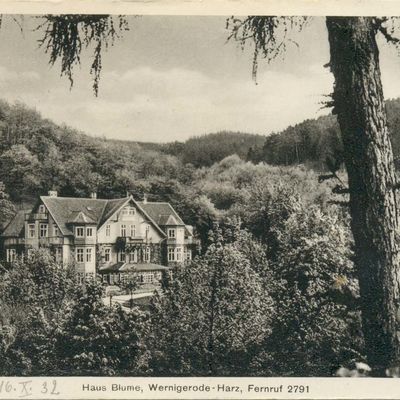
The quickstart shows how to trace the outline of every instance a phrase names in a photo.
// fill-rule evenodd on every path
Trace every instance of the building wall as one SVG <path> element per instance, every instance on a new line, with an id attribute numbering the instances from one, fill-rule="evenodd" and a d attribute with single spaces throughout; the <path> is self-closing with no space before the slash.
<path id="1" fill-rule="evenodd" d="M 130 228 L 132 224 L 135 228 L 135 237 L 142 238 L 146 241 L 156 243 L 158 243 L 162 238 L 161 234 L 149 223 L 147 221 L 144 215 L 132 204 L 129 205 L 135 208 L 135 215 L 124 215 L 122 211 L 116 213 L 104 224 L 99 228 L 98 233 L 97 240 L 99 244 L 111 244 L 115 243 L 118 237 L 122 236 L 121 231 L 121 226 L 125 224 L 126 230 L 125 236 L 130 237 L 131 235 Z M 109 235 L 107 235 L 107 226 L 109 226 Z M 146 227 L 148 227 L 148 231 L 146 231 Z"/>

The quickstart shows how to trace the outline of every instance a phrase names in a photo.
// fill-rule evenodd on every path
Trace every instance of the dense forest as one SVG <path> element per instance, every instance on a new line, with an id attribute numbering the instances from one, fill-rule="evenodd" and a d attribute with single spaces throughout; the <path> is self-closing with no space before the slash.
<path id="1" fill-rule="evenodd" d="M 256 162 L 262 161 L 272 165 L 288 165 L 305 164 L 317 170 L 327 170 L 326 159 L 332 157 L 340 159 L 341 155 L 342 147 L 339 128 L 335 117 L 331 115 L 327 115 L 314 119 L 309 119 L 288 128 L 281 132 L 271 134 L 266 139 L 263 145 L 250 148 L 247 159 Z M 400 99 L 393 99 L 386 102 L 389 129 L 395 158 L 395 164 L 398 169 L 400 168 Z"/>
<path id="2" fill-rule="evenodd" d="M 163 296 L 155 296 L 148 312 L 135 309 L 129 313 L 116 306 L 110 309 L 102 303 L 103 289 L 95 282 L 77 287 L 73 271 L 59 266 L 46 253 L 39 251 L 28 261 L 18 260 L 8 269 L 0 268 L 0 295 L 2 311 L 0 317 L 0 375 L 139 375 L 154 376 L 189 375 L 332 376 L 340 369 L 349 372 L 355 361 L 366 361 L 360 322 L 358 286 L 353 266 L 353 245 L 345 196 L 332 193 L 337 182 L 330 180 L 319 181 L 318 162 L 322 167 L 325 155 L 340 149 L 334 119 L 328 116 L 303 123 L 270 137 L 254 136 L 244 145 L 247 135 L 223 133 L 194 138 L 184 143 L 157 145 L 94 138 L 44 119 L 36 112 L 20 104 L 10 105 L 3 101 L 0 105 L 0 199 L 2 223 L 6 221 L 16 208 L 28 207 L 36 196 L 54 188 L 63 196 L 86 196 L 94 190 L 102 197 L 125 196 L 128 189 L 137 199 L 146 193 L 151 200 L 170 201 L 187 224 L 193 224 L 202 244 L 201 252 L 190 264 L 163 282 Z M 289 135 L 305 136 L 307 126 L 312 127 L 306 148 L 299 144 L 293 160 L 277 158 L 266 163 L 248 161 L 248 155 L 260 151 L 268 158 L 267 144 L 273 136 L 278 150 L 283 154 Z M 392 100 L 389 104 L 391 127 L 398 126 L 394 114 L 400 102 Z M 322 143 L 331 143 L 322 153 Z"/>

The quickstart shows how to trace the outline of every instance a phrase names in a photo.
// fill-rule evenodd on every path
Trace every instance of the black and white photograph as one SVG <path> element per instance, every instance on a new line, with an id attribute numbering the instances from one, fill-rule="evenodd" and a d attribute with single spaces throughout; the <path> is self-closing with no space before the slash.
<path id="1" fill-rule="evenodd" d="M 267 378 L 358 378 L 400 378 L 400 17 L 390 16 L 230 15 L 150 15 L 82 13 L 0 14 L 0 377 L 0 397 L 15 390 L 6 377 Z M 247 384 L 240 388 L 241 396 L 287 396 L 292 392 L 280 386 Z M 306 383 L 292 393 L 312 396 Z M 176 394 L 176 386 L 165 384 L 159 390 Z M 229 395 L 237 386 L 224 385 L 221 395 Z M 81 390 L 102 392 L 101 384 Z M 139 390 L 120 386 L 120 392 Z M 218 393 L 203 395 L 217 399 Z"/>

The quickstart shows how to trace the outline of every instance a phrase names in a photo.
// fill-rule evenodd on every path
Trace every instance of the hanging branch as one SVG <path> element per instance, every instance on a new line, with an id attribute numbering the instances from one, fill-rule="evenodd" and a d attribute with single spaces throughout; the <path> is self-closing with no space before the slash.
<path id="1" fill-rule="evenodd" d="M 245 45 L 249 40 L 254 46 L 252 73 L 253 79 L 256 80 L 258 65 L 258 59 L 260 54 L 268 63 L 286 51 L 286 43 L 291 43 L 297 46 L 299 45 L 291 38 L 288 35 L 291 30 L 297 30 L 299 33 L 307 23 L 310 17 L 293 17 L 271 16 L 249 16 L 243 20 L 236 18 L 232 16 L 226 20 L 226 29 L 232 30 L 227 40 L 234 40 L 238 42 L 243 51 Z"/>
<path id="2" fill-rule="evenodd" d="M 124 16 L 113 17 L 108 15 L 46 15 L 40 18 L 45 20 L 35 30 L 44 30 L 44 34 L 43 38 L 39 40 L 39 47 L 44 49 L 46 53 L 50 55 L 49 62 L 52 67 L 59 59 L 61 62 L 61 76 L 67 76 L 70 82 L 71 88 L 73 85 L 73 69 L 76 65 L 80 65 L 80 56 L 83 48 L 87 48 L 94 44 L 94 50 L 93 61 L 90 69 L 90 73 L 93 77 L 93 89 L 96 96 L 98 95 L 100 76 L 102 65 L 102 59 L 101 57 L 103 48 L 107 49 L 109 45 L 113 45 L 116 38 L 120 38 L 123 31 L 129 30 L 128 23 Z"/>

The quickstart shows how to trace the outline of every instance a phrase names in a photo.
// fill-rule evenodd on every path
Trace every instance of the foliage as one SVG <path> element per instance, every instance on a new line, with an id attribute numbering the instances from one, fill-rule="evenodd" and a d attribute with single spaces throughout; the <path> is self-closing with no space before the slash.
<path id="1" fill-rule="evenodd" d="M 29 258 L 24 260 L 20 259 L 13 263 L 9 269 L 2 267 L 3 272 L 0 287 L 0 375 L 111 375 L 138 374 L 146 371 L 146 352 L 140 335 L 146 327 L 146 316 L 135 309 L 128 314 L 119 307 L 109 308 L 102 303 L 102 288 L 96 282 L 87 282 L 83 285 L 77 285 L 73 270 L 56 264 L 46 251 L 37 251 Z"/>
<path id="2" fill-rule="evenodd" d="M 248 134 L 240 132 L 221 131 L 221 132 L 198 136 L 193 137 L 182 143 L 177 142 L 164 145 L 161 150 L 176 156 L 185 164 L 189 163 L 197 167 L 208 167 L 230 155 L 236 154 L 242 158 L 246 158 L 248 152 L 250 147 L 262 146 L 265 139 L 262 135 Z"/>
<path id="3" fill-rule="evenodd" d="M 253 63 L 253 71 L 252 69 L 253 78 L 256 79 L 259 55 L 269 62 L 282 54 L 286 49 L 287 41 L 296 44 L 292 38 L 288 37 L 293 29 L 301 31 L 311 17 L 297 16 L 293 17 L 281 16 L 249 16 L 243 20 L 233 17 L 228 18 L 226 22 L 226 26 L 231 32 L 227 40 L 235 39 L 244 49 L 245 44 L 250 41 L 254 44 Z"/>
<path id="4" fill-rule="evenodd" d="M 136 309 L 128 313 L 117 306 L 110 309 L 102 303 L 102 288 L 94 282 L 87 282 L 85 286 L 76 289 L 71 303 L 67 304 L 63 311 L 63 318 L 60 325 L 55 333 L 56 341 L 55 349 L 59 366 L 59 373 L 65 375 L 122 375 L 131 374 L 136 375 L 144 372 L 146 367 L 145 357 L 146 353 L 141 340 L 141 334 L 146 324 L 146 316 Z"/>
<path id="5" fill-rule="evenodd" d="M 31 193 L 37 193 L 39 186 L 39 178 L 37 172 L 39 169 L 39 163 L 37 157 L 30 152 L 24 145 L 14 145 L 0 156 L 0 178 L 6 186 L 13 199 L 22 200 L 21 194 L 28 191 Z"/>
<path id="6" fill-rule="evenodd" d="M 191 265 L 177 272 L 164 297 L 159 297 L 154 301 L 151 319 L 151 334 L 148 347 L 152 349 L 151 365 L 154 375 L 242 375 L 248 373 L 248 366 L 256 350 L 268 331 L 269 322 L 273 317 L 272 302 L 268 294 L 263 291 L 262 281 L 246 254 L 241 251 L 239 238 L 229 244 L 222 236 L 220 229 L 216 228 L 210 238 L 211 244 L 204 256 L 195 259 Z"/>
<path id="7" fill-rule="evenodd" d="M 96 95 L 98 94 L 100 75 L 102 67 L 101 56 L 101 52 L 103 48 L 107 49 L 110 44 L 113 45 L 115 39 L 118 38 L 123 31 L 128 29 L 127 21 L 124 17 L 120 16 L 118 18 L 107 15 L 49 15 L 51 14 L 40 17 L 44 20 L 35 30 L 44 30 L 44 35 L 40 42 L 40 46 L 44 47 L 45 51 L 50 54 L 49 64 L 54 65 L 57 60 L 61 59 L 61 75 L 66 75 L 70 81 L 72 87 L 73 82 L 72 73 L 74 65 L 80 64 L 80 55 L 83 47 L 88 48 L 93 42 L 95 45 L 93 59 L 90 72 L 93 76 L 93 89 Z"/>
<path id="8" fill-rule="evenodd" d="M 1 316 L 0 329 L 0 345 L 3 349 L 3 362 L 0 368 L 1 375 L 21 375 L 50 374 L 56 366 L 54 356 L 54 329 L 60 319 L 60 311 L 64 303 L 69 299 L 75 281 L 73 271 L 69 268 L 64 268 L 55 262 L 46 251 L 38 251 L 25 260 L 19 259 L 12 264 L 8 269 L 1 267 L 3 271 L 0 284 L 0 312 Z"/>
<path id="9" fill-rule="evenodd" d="M 315 205 L 307 208 L 300 206 L 282 220 L 275 233 L 279 243 L 275 248 L 276 254 L 270 265 L 273 280 L 277 283 L 277 290 L 273 295 L 279 311 L 272 324 L 272 333 L 265 341 L 265 353 L 261 355 L 256 365 L 260 375 L 330 376 L 342 365 L 346 365 L 352 361 L 364 359 L 360 317 L 358 309 L 358 286 L 352 261 L 351 238 L 347 222 L 343 220 L 334 208 L 322 212 Z"/>
<path id="10" fill-rule="evenodd" d="M 15 207 L 11 201 L 10 200 L 9 194 L 5 191 L 5 185 L 0 180 L 0 233 L 2 230 L 2 228 L 4 228 L 6 224 L 16 212 Z"/>

